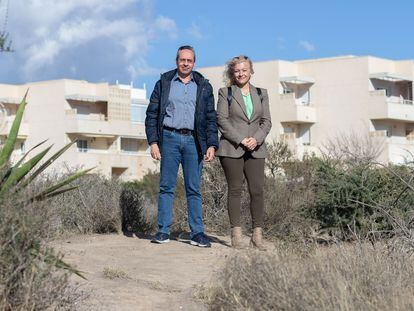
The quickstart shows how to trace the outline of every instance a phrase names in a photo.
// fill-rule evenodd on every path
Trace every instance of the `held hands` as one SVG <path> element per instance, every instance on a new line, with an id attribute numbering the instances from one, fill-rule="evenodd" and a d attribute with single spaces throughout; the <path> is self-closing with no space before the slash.
<path id="1" fill-rule="evenodd" d="M 241 142 L 242 145 L 246 147 L 249 151 L 253 151 L 257 146 L 257 142 L 255 138 L 253 137 L 249 137 L 251 138 L 244 138 Z"/>
<path id="2" fill-rule="evenodd" d="M 153 143 L 152 145 L 151 143 L 150 149 L 150 153 L 152 158 L 156 160 L 160 160 L 161 158 L 161 156 L 159 148 L 157 143 Z"/>
<path id="3" fill-rule="evenodd" d="M 206 154 L 204 158 L 204 159 L 206 162 L 210 162 L 210 161 L 214 160 L 215 156 L 215 148 L 213 147 L 209 147 L 206 152 Z"/>

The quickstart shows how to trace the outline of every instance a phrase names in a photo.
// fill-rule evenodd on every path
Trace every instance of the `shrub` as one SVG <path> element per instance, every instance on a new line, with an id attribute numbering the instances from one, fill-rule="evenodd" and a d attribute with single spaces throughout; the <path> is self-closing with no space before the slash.
<path id="1" fill-rule="evenodd" d="M 68 278 L 71 268 L 63 262 L 60 254 L 55 253 L 53 249 L 47 246 L 47 241 L 49 236 L 50 216 L 49 206 L 44 202 L 34 202 L 22 205 L 17 198 L 13 197 L 2 198 L 0 209 L 0 310 L 22 310 L 71 309 L 76 301 L 80 298 L 80 293 L 69 285 Z"/>
<path id="2" fill-rule="evenodd" d="M 28 160 L 25 159 L 31 151 L 44 143 L 40 143 L 27 152 L 17 163 L 11 164 L 10 159 L 17 137 L 26 104 L 27 92 L 17 110 L 15 118 L 0 153 L 0 293 L 0 308 L 6 310 L 25 310 L 29 309 L 64 308 L 67 300 L 70 307 L 71 302 L 63 297 L 68 287 L 65 272 L 72 272 L 81 276 L 80 272 L 63 262 L 61 256 L 45 245 L 45 231 L 46 214 L 34 213 L 33 209 L 39 209 L 41 202 L 74 189 L 74 186 L 67 185 L 86 173 L 90 170 L 81 171 L 40 190 L 32 186 L 33 180 L 47 168 L 64 152 L 73 144 L 71 143 L 62 148 L 36 168 L 51 147 L 45 149 Z"/>
<path id="3" fill-rule="evenodd" d="M 401 215 L 405 215 L 414 202 L 414 193 L 407 191 L 406 186 L 393 174 L 386 168 L 375 166 L 370 163 L 345 164 L 341 162 L 326 160 L 317 160 L 316 175 L 313 182 L 316 199 L 314 208 L 308 210 L 309 214 L 318 221 L 322 229 L 327 229 L 332 233 L 339 232 L 344 237 L 355 234 L 365 236 L 372 231 L 386 231 L 392 228 L 390 221 L 375 209 L 375 205 L 388 206 L 399 211 Z M 405 178 L 410 173 L 404 166 L 389 166 Z M 398 196 L 399 200 L 395 201 Z"/>
<path id="4" fill-rule="evenodd" d="M 157 186 L 146 183 L 150 178 L 147 174 L 142 182 L 131 182 L 123 184 L 120 202 L 122 217 L 122 231 L 127 232 L 142 233 L 146 234 L 156 229 L 156 203 L 153 195 L 149 194 L 151 191 L 155 190 Z M 146 190 L 142 190 L 145 186 Z"/>
<path id="5" fill-rule="evenodd" d="M 307 252 L 280 248 L 274 254 L 257 252 L 243 253 L 236 253 L 228 259 L 213 285 L 208 292 L 208 302 L 211 310 L 412 310 L 414 306 L 414 265 L 412 260 L 403 253 L 396 253 L 390 254 L 382 249 L 374 249 L 364 243 L 355 245 L 341 245 L 324 248 L 319 247 Z"/>
<path id="6" fill-rule="evenodd" d="M 50 208 L 53 212 L 53 217 L 55 226 L 54 230 L 59 233 L 66 232 L 91 233 L 108 233 L 121 231 L 121 218 L 120 201 L 122 189 L 121 184 L 118 180 L 109 180 L 99 175 L 91 174 L 79 180 L 74 183 L 77 189 L 54 198 L 50 202 Z M 49 175 L 48 178 L 52 181 L 58 177 Z"/>

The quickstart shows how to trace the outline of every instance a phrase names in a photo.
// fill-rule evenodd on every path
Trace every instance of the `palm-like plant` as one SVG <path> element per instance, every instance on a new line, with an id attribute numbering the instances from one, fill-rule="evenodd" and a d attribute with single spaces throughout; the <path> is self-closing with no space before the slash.
<path id="1" fill-rule="evenodd" d="M 47 168 L 60 156 L 77 141 L 71 142 L 59 150 L 34 171 L 35 166 L 43 159 L 52 146 L 48 147 L 24 163 L 23 162 L 31 151 L 46 142 L 46 140 L 33 147 L 14 165 L 7 169 L 5 169 L 9 163 L 14 147 L 26 105 L 27 91 L 19 106 L 17 112 L 8 136 L 0 153 L 0 171 L 4 172 L 0 180 L 0 199 L 11 191 L 16 192 L 20 191 L 27 187 L 33 180 Z M 68 177 L 64 180 L 44 190 L 30 198 L 30 200 L 43 200 L 68 191 L 75 189 L 77 186 L 68 186 L 68 184 L 92 170 L 93 168 L 80 171 Z"/>
<path id="2" fill-rule="evenodd" d="M 48 147 L 34 156 L 30 159 L 26 161 L 25 160 L 30 152 L 46 142 L 45 140 L 32 148 L 14 165 L 10 165 L 10 160 L 16 141 L 25 108 L 27 104 L 26 100 L 28 91 L 19 105 L 16 115 L 9 133 L 3 147 L 0 152 L 0 206 L 6 195 L 15 195 L 27 188 L 33 180 L 47 168 L 72 145 L 77 141 L 71 142 L 59 150 L 48 159 L 43 162 L 40 166 L 36 168 L 39 163 L 45 156 L 52 146 Z M 73 181 L 89 172 L 92 168 L 77 172 L 62 181 L 55 184 L 23 200 L 26 202 L 41 201 L 77 188 L 77 186 L 68 185 Z M 47 262 L 53 262 L 56 267 L 64 269 L 76 274 L 84 278 L 80 272 L 61 260 L 59 256 L 49 252 L 46 253 L 42 252 L 40 247 L 33 247 L 31 252 L 33 256 L 36 256 Z"/>

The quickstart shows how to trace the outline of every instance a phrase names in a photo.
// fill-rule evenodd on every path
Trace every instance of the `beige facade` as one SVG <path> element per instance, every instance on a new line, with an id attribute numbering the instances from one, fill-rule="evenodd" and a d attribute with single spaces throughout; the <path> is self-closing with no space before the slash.
<path id="1" fill-rule="evenodd" d="M 26 109 L 13 155 L 14 159 L 18 159 L 28 150 L 43 140 L 48 139 L 47 145 L 53 145 L 50 155 L 71 141 L 77 140 L 77 143 L 61 156 L 54 167 L 96 167 L 95 171 L 100 173 L 107 177 L 120 177 L 125 180 L 139 179 L 150 169 L 155 169 L 156 165 L 150 156 L 145 134 L 144 122 L 146 109 L 148 102 L 145 89 L 138 89 L 128 85 L 110 85 L 103 83 L 96 84 L 78 80 L 55 80 L 17 85 L 0 84 L 0 103 L 2 107 L 0 125 L 0 139 L 4 141 L 16 113 L 17 107 L 28 88 L 29 90 Z"/>
<path id="2" fill-rule="evenodd" d="M 296 61 L 291 62 L 279 60 L 254 63 L 254 73 L 252 84 L 268 89 L 273 127 L 268 139 L 284 140 L 299 157 L 312 152 L 317 153 L 331 142 L 345 136 L 359 137 L 360 142 L 369 141 L 380 149 L 379 161 L 400 163 L 414 155 L 414 116 L 413 93 L 414 63 L 410 60 L 397 61 L 368 56 L 364 57 L 348 56 L 331 58 Z M 224 86 L 223 79 L 224 66 L 208 67 L 197 69 L 210 80 L 216 96 L 220 87 Z"/>

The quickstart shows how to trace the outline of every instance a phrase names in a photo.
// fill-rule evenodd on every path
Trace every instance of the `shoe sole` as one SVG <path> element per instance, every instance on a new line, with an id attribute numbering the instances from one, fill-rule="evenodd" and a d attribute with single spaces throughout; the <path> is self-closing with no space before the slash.
<path id="1" fill-rule="evenodd" d="M 191 245 L 195 246 L 208 248 L 212 246 L 211 245 L 203 244 L 196 242 L 191 240 L 190 243 Z"/>
<path id="2" fill-rule="evenodd" d="M 163 244 L 171 242 L 170 241 L 170 239 L 166 239 L 168 240 L 162 240 L 164 241 L 158 240 L 151 240 L 151 243 L 159 244 Z"/>

